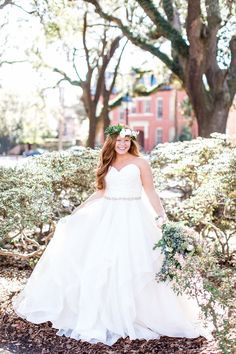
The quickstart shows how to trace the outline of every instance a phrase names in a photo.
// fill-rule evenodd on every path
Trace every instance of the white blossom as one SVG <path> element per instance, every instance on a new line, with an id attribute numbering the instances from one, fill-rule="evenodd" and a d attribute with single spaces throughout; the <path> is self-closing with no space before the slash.
<path id="1" fill-rule="evenodd" d="M 125 135 L 127 136 L 131 136 L 131 130 L 129 129 L 125 129 Z"/>
<path id="2" fill-rule="evenodd" d="M 126 129 L 123 128 L 120 132 L 119 136 L 120 135 L 123 139 L 126 135 Z"/>

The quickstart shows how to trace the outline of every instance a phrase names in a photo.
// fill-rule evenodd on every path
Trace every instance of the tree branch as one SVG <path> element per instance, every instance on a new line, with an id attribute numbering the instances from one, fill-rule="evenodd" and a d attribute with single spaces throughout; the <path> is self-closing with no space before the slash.
<path id="1" fill-rule="evenodd" d="M 173 0 L 163 0 L 163 7 L 169 22 L 171 23 L 172 27 L 178 31 L 180 33 L 182 32 L 181 28 L 181 24 L 180 17 L 179 13 L 177 9 L 173 4 Z"/>
<path id="2" fill-rule="evenodd" d="M 89 51 L 86 43 L 86 39 L 87 23 L 87 12 L 85 12 L 83 20 L 83 33 L 82 37 L 83 39 L 83 43 L 85 54 L 86 60 L 88 71 L 89 73 L 91 70 L 89 58 Z"/>
<path id="3" fill-rule="evenodd" d="M 231 39 L 229 45 L 231 53 L 231 60 L 229 68 L 227 72 L 227 79 L 230 90 L 231 99 L 232 101 L 234 97 L 236 92 L 236 35 L 233 35 Z"/>
<path id="4" fill-rule="evenodd" d="M 5 0 L 0 6 L 0 10 L 4 8 L 4 7 L 8 5 L 12 5 L 15 4 L 11 1 L 13 0 Z"/>
<path id="5" fill-rule="evenodd" d="M 99 71 L 99 74 L 96 87 L 96 91 L 94 99 L 94 103 L 97 104 L 100 96 L 101 94 L 101 90 L 102 88 L 105 75 L 105 72 L 116 50 L 119 46 L 119 43 L 122 37 L 121 36 L 117 36 L 112 42 L 110 46 L 110 50 L 108 54 L 107 52 L 107 55 L 103 55 L 102 61 L 102 65 Z"/>
<path id="6" fill-rule="evenodd" d="M 189 54 L 189 61 L 188 72 L 190 77 L 189 80 L 190 85 L 202 85 L 202 75 L 204 72 L 206 59 L 204 55 L 204 44 L 201 38 L 202 23 L 201 18 L 201 13 L 200 0 L 196 0 L 194 1 L 188 0 L 188 4 L 187 27 L 187 31 L 188 39 L 190 43 Z"/>
<path id="7" fill-rule="evenodd" d="M 94 5 L 96 10 L 95 10 L 100 16 L 109 21 L 116 23 L 126 37 L 134 44 L 144 50 L 149 52 L 160 59 L 160 60 L 164 62 L 167 67 L 176 75 L 180 78 L 180 80 L 184 81 L 183 70 L 181 66 L 177 63 L 176 63 L 172 60 L 166 54 L 159 50 L 159 48 L 149 43 L 145 40 L 138 36 L 133 35 L 128 26 L 124 25 L 122 21 L 118 18 L 113 16 L 114 15 L 109 15 L 103 11 L 97 0 L 85 0 L 85 1 Z"/>
<path id="8" fill-rule="evenodd" d="M 204 42 L 205 48 L 205 56 L 207 59 L 205 65 L 206 69 L 205 70 L 207 77 L 209 85 L 212 91 L 215 91 L 216 87 L 220 87 L 218 81 L 224 79 L 222 76 L 222 71 L 219 67 L 217 61 L 217 43 L 218 39 L 217 37 L 217 33 L 220 27 L 221 21 L 220 9 L 219 4 L 219 0 L 205 0 L 207 15 L 208 26 L 203 27 L 205 31 L 202 31 L 202 39 L 205 43 Z M 216 74 L 217 71 L 217 76 Z"/>
<path id="9" fill-rule="evenodd" d="M 4 64 L 9 64 L 9 65 L 17 63 L 24 63 L 29 61 L 25 60 L 17 60 L 9 61 L 5 60 L 0 62 L 0 66 L 2 66 Z"/>
<path id="10" fill-rule="evenodd" d="M 19 4 L 12 3 L 12 5 L 18 8 L 24 12 L 30 15 L 35 14 L 33 13 L 37 13 L 37 11 L 35 10 L 29 11 L 25 10 L 22 6 L 18 5 Z"/>
<path id="11" fill-rule="evenodd" d="M 195 30 L 196 29 L 197 29 L 196 36 L 200 37 L 200 31 L 201 29 L 199 25 L 202 22 L 200 21 L 201 13 L 200 0 L 196 0 L 194 1 L 188 0 L 188 4 L 187 21 L 187 33 L 189 33 L 190 35 L 190 40 L 191 38 L 191 33 L 193 32 L 193 26 Z"/>
<path id="12" fill-rule="evenodd" d="M 32 257 L 39 256 L 42 254 L 45 248 L 46 247 L 41 247 L 41 248 L 30 253 L 26 254 L 21 253 L 12 251 L 6 250 L 2 248 L 0 248 L 0 255 L 3 256 L 19 258 L 24 259 L 28 259 Z"/>
<path id="13" fill-rule="evenodd" d="M 81 81 L 73 80 L 63 71 L 57 68 L 54 68 L 53 71 L 58 73 L 62 75 L 63 77 L 64 78 L 59 81 L 60 82 L 64 80 L 68 81 L 71 85 L 77 86 L 81 87 L 82 83 Z"/>
<path id="14" fill-rule="evenodd" d="M 205 0 L 207 14 L 207 18 L 208 24 L 209 29 L 219 28 L 222 20 L 221 18 L 220 9 L 219 0 Z"/>
<path id="15" fill-rule="evenodd" d="M 96 65 L 98 73 L 98 77 L 97 80 L 95 93 L 93 102 L 94 100 L 94 102 L 96 106 L 98 102 L 101 95 L 101 92 L 104 81 L 105 71 L 108 64 L 107 60 L 107 56 L 105 54 L 105 49 L 108 43 L 107 41 L 106 34 L 106 29 L 104 28 L 103 36 L 101 40 L 102 44 L 101 54 L 100 52 L 98 56 L 96 61 L 97 63 Z M 99 63 L 102 58 L 102 63 L 100 66 Z"/>
<path id="16" fill-rule="evenodd" d="M 174 13 L 173 4 L 172 0 L 164 0 L 162 1 L 164 10 L 166 15 L 169 22 L 172 23 L 174 18 Z"/>
<path id="17" fill-rule="evenodd" d="M 78 49 L 74 48 L 73 53 L 73 57 L 72 61 L 73 63 L 73 67 L 80 82 L 82 82 L 81 78 L 77 69 L 75 62 L 75 57 L 77 50 Z"/>
<path id="18" fill-rule="evenodd" d="M 109 89 L 109 98 L 112 93 L 115 83 L 117 77 L 118 71 L 120 64 L 123 53 L 128 42 L 128 41 L 127 39 L 122 49 L 116 65 L 115 68 L 113 76 L 113 79 Z"/>
<path id="19" fill-rule="evenodd" d="M 176 29 L 172 27 L 171 23 L 166 20 L 160 13 L 157 9 L 152 0 L 136 0 L 143 9 L 147 15 L 152 21 L 156 26 L 157 24 L 159 29 L 160 28 L 162 33 L 165 38 L 169 40 L 172 44 L 173 49 L 179 54 L 184 57 L 188 57 L 188 46 L 184 39 L 183 39 L 181 35 Z M 171 1 L 169 0 L 168 3 L 169 4 L 168 8 L 170 9 L 170 7 Z M 173 15 L 172 13 L 172 17 L 173 19 Z M 173 6 L 172 9 L 173 11 Z"/>

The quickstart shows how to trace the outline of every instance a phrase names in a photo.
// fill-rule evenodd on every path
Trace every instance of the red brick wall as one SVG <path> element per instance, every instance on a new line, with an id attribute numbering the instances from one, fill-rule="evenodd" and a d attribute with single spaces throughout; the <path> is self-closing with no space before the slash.
<path id="1" fill-rule="evenodd" d="M 147 97 L 135 97 L 130 104 L 129 102 L 128 117 L 128 124 L 134 129 L 139 130 L 144 132 L 144 151 L 151 151 L 157 143 L 157 129 L 160 135 L 162 131 L 162 142 L 168 142 L 173 140 L 175 133 L 175 106 L 176 108 L 177 130 L 179 136 L 183 126 L 186 124 L 184 117 L 181 114 L 180 104 L 187 94 L 183 91 L 177 91 L 170 89 L 172 90 L 165 90 L 159 91 Z M 124 108 L 119 107 L 111 112 L 111 124 L 126 123 L 125 115 L 126 115 Z M 158 119 L 157 114 L 157 103 L 158 99 L 163 101 L 163 113 L 161 119 Z M 195 122 L 192 133 L 194 137 L 197 135 L 197 126 Z M 120 111 L 124 110 L 123 120 L 120 119 Z M 145 112 L 145 107 L 150 106 L 150 112 Z M 136 106 L 136 112 L 133 113 L 132 106 Z M 151 102 L 145 104 L 145 101 Z M 142 134 L 140 134 L 140 138 L 142 138 Z M 175 104 L 175 98 L 177 102 Z"/>

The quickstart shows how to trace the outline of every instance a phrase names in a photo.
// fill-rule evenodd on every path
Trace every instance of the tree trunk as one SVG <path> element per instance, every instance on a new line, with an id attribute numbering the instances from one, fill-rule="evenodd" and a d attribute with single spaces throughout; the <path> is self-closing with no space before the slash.
<path id="1" fill-rule="evenodd" d="M 90 93 L 90 85 L 83 84 L 82 86 L 83 92 L 81 99 L 83 103 L 85 110 L 86 113 L 89 120 L 89 129 L 88 138 L 86 144 L 87 147 L 94 148 L 95 146 L 96 131 L 97 123 L 96 109 L 96 105 L 92 99 L 92 97 Z"/>
<path id="2" fill-rule="evenodd" d="M 110 124 L 109 112 L 108 105 L 108 101 L 107 101 L 102 113 L 103 115 L 103 117 L 104 131 Z"/>
<path id="3" fill-rule="evenodd" d="M 200 112 L 197 117 L 198 127 L 198 135 L 202 137 L 209 137 L 210 135 L 211 134 L 215 132 L 224 134 L 226 131 L 227 117 L 228 119 L 229 109 L 231 107 L 224 107 L 220 108 L 217 104 L 211 112 L 210 112 L 206 110 L 201 110 L 201 114 Z"/>
<path id="4" fill-rule="evenodd" d="M 95 144 L 96 130 L 96 117 L 91 115 L 89 117 L 89 133 L 87 141 L 87 147 L 94 148 L 95 148 Z"/>
<path id="5" fill-rule="evenodd" d="M 214 132 L 225 133 L 228 113 L 236 92 L 236 37 L 234 34 L 227 45 L 231 53 L 231 57 L 230 62 L 227 68 L 221 69 L 218 62 L 219 38 L 223 38 L 219 32 L 222 28 L 224 17 L 225 8 L 219 0 L 208 0 L 204 2 L 200 0 L 190 0 L 186 1 L 187 7 L 186 17 L 185 21 L 180 21 L 181 13 L 171 0 L 159 2 L 163 4 L 157 6 L 155 1 L 145 0 L 138 0 L 134 1 L 145 13 L 147 17 L 152 22 L 154 30 L 147 36 L 145 29 L 142 25 L 137 35 L 137 26 L 133 27 L 132 19 L 127 23 L 115 15 L 111 8 L 109 15 L 98 0 L 85 0 L 95 6 L 96 10 L 104 19 L 115 23 L 133 44 L 149 52 L 160 59 L 179 79 L 183 84 L 189 97 L 198 122 L 200 136 L 207 137 Z M 172 57 L 170 57 L 159 49 L 154 40 L 160 38 L 162 41 L 167 39 L 171 43 Z M 229 19 L 232 19 L 233 14 L 230 7 L 230 14 Z M 181 22 L 185 23 L 181 28 Z M 130 10 L 128 6 L 127 14 Z M 205 2 L 205 6 L 201 5 Z M 141 33 L 145 33 L 144 37 Z M 163 17 L 163 10 L 165 14 Z"/>

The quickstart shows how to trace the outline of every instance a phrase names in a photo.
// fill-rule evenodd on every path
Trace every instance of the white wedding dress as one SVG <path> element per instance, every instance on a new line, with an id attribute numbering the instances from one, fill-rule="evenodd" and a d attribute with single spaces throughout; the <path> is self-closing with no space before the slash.
<path id="1" fill-rule="evenodd" d="M 128 336 L 132 339 L 154 339 L 164 335 L 174 337 L 184 337 L 193 338 L 201 335 L 206 336 L 206 330 L 199 324 L 198 315 L 198 308 L 194 301 L 176 295 L 168 283 L 157 283 L 154 276 L 160 269 L 163 257 L 158 250 L 153 250 L 153 246 L 161 236 L 161 231 L 155 224 L 153 215 L 141 197 L 142 193 L 142 187 L 139 168 L 134 164 L 128 164 L 120 170 L 110 167 L 106 177 L 106 189 L 104 197 L 91 201 L 72 215 L 65 217 L 59 221 L 53 238 L 36 266 L 25 287 L 12 303 L 18 315 L 33 323 L 39 323 L 51 321 L 54 328 L 58 329 L 58 334 L 87 341 L 91 343 L 101 342 L 111 345 L 120 338 Z"/>

